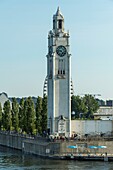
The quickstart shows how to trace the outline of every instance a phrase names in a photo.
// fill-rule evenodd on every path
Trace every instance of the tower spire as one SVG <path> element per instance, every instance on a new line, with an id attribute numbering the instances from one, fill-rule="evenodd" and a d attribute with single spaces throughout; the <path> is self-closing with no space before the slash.
<path id="1" fill-rule="evenodd" d="M 57 16 L 60 15 L 60 10 L 59 6 L 58 6 L 56 14 Z"/>
<path id="2" fill-rule="evenodd" d="M 64 18 L 62 14 L 61 13 L 59 6 L 58 7 L 55 15 L 53 15 L 53 29 L 55 32 L 56 33 L 60 32 L 64 32 Z"/>

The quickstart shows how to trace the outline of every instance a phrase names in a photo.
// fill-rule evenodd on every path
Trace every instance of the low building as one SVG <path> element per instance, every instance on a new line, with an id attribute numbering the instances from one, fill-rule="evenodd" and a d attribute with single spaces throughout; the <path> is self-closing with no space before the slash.
<path id="1" fill-rule="evenodd" d="M 10 105 L 12 103 L 9 99 L 7 94 L 5 92 L 1 92 L 3 93 L 0 93 L 0 102 L 3 109 L 3 107 L 5 102 L 8 100 L 10 101 Z"/>
<path id="2" fill-rule="evenodd" d="M 106 105 L 109 106 L 113 106 L 113 100 L 106 100 Z"/>
<path id="3" fill-rule="evenodd" d="M 113 129 L 113 121 L 111 120 L 72 120 L 71 123 L 71 128 L 73 136 L 75 134 L 86 135 L 84 134 L 97 135 L 111 133 L 112 133 Z"/>
<path id="4" fill-rule="evenodd" d="M 98 113 L 94 113 L 94 119 L 97 120 L 113 120 L 113 107 L 111 106 L 101 106 L 97 112 Z"/>

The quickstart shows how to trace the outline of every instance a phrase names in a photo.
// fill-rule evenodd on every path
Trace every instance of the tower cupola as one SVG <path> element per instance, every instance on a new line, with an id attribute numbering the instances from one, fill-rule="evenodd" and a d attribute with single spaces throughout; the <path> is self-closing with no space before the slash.
<path id="1" fill-rule="evenodd" d="M 59 6 L 55 15 L 53 15 L 53 30 L 56 34 L 60 32 L 64 32 L 64 19 L 63 14 L 62 16 Z"/>

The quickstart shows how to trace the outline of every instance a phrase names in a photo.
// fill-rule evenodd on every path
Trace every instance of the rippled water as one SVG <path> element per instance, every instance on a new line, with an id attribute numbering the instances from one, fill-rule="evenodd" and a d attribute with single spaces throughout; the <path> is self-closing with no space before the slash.
<path id="1" fill-rule="evenodd" d="M 35 156 L 22 154 L 20 151 L 10 149 L 2 147 L 0 147 L 0 170 L 113 170 L 113 162 L 85 162 L 71 161 L 67 161 L 61 160 L 63 161 L 58 160 L 54 160 L 42 159 Z"/>

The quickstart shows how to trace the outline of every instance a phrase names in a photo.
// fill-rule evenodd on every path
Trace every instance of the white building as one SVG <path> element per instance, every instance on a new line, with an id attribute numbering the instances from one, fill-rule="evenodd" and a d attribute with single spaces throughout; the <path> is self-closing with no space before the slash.
<path id="1" fill-rule="evenodd" d="M 94 119 L 101 120 L 113 120 L 113 107 L 109 106 L 102 106 L 98 109 L 97 113 L 94 113 Z"/>
<path id="2" fill-rule="evenodd" d="M 94 135 L 103 133 L 105 134 L 109 132 L 110 133 L 112 133 L 113 131 L 113 107 L 107 106 L 100 106 L 100 107 L 97 112 L 98 113 L 94 113 L 94 119 L 96 120 L 72 120 L 71 122 L 71 126 L 72 134 L 77 133 L 81 135 L 90 134 L 94 134 Z"/>
<path id="3" fill-rule="evenodd" d="M 7 94 L 5 92 L 1 92 L 3 93 L 0 93 L 0 102 L 3 110 L 4 103 L 8 100 L 10 101 L 10 106 L 12 103 L 9 99 Z"/>
<path id="4" fill-rule="evenodd" d="M 48 107 L 48 130 L 50 131 L 50 135 L 56 133 L 60 135 L 69 136 L 71 135 L 71 85 L 70 86 L 71 78 L 70 52 L 69 37 L 69 33 L 64 31 L 64 18 L 60 11 L 59 7 L 56 13 L 53 17 L 53 29 L 49 32 L 48 37 L 48 44 L 47 65 L 47 88 L 48 104 L 47 109 Z"/>
<path id="5" fill-rule="evenodd" d="M 93 134 L 95 135 L 103 133 L 109 133 L 107 132 L 111 133 L 113 130 L 113 122 L 110 120 L 72 120 L 71 122 L 72 134 L 78 134 L 82 135 L 89 134 Z"/>

